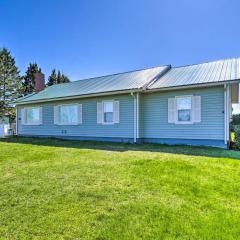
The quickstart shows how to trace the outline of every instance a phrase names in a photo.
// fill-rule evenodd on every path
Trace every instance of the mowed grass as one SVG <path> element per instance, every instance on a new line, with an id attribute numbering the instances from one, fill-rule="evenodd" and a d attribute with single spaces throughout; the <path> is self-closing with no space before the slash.
<path id="1" fill-rule="evenodd" d="M 145 145 L 114 144 L 106 143 L 54 140 L 55 139 L 14 138 L 0 140 L 0 239 L 120 239 L 229 239 L 240 239 L 240 152 L 211 148 L 200 148 L 177 146 Z"/>

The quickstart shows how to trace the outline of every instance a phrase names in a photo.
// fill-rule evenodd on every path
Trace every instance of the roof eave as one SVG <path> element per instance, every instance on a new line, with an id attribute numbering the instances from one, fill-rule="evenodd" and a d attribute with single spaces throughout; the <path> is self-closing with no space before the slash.
<path id="1" fill-rule="evenodd" d="M 29 101 L 15 102 L 16 105 L 23 105 L 39 103 L 50 102 L 65 100 L 77 99 L 82 98 L 89 98 L 103 96 L 114 95 L 125 94 L 135 92 L 150 92 L 167 91 L 185 89 L 198 88 L 205 87 L 220 86 L 231 83 L 239 83 L 240 79 L 235 79 L 237 80 L 230 80 L 218 82 L 206 83 L 195 84 L 187 85 L 176 86 L 161 88 L 148 89 L 138 88 L 125 90 L 117 91 L 112 91 L 99 93 L 89 94 L 78 95 L 65 97 L 52 98 L 46 99 Z"/>
<path id="2" fill-rule="evenodd" d="M 220 86 L 231 83 L 240 83 L 240 79 L 235 79 L 237 80 L 230 80 L 218 82 L 206 83 L 194 84 L 188 85 L 174 86 L 161 88 L 147 89 L 146 88 L 145 92 L 149 92 L 166 91 L 174 90 L 187 89 L 196 88 L 207 87 Z"/>
<path id="3" fill-rule="evenodd" d="M 135 92 L 141 92 L 142 90 L 142 88 L 136 88 L 134 89 L 125 90 L 117 91 L 111 91 L 99 93 L 89 94 L 78 95 L 65 97 L 52 98 L 39 100 L 25 101 L 19 102 L 15 102 L 16 105 L 23 105 L 39 103 L 48 102 L 52 102 L 56 101 L 67 100 L 83 98 L 91 98 L 100 96 L 117 95 L 130 93 Z"/>

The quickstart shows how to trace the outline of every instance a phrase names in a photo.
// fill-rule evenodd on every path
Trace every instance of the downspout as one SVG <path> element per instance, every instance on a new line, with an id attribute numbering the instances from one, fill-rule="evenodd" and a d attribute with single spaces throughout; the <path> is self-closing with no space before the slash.
<path id="1" fill-rule="evenodd" d="M 16 105 L 16 135 L 18 135 L 18 107 Z"/>
<path id="2" fill-rule="evenodd" d="M 136 140 L 138 144 L 139 134 L 139 92 L 137 92 L 136 95 L 136 137 L 137 139 Z"/>
<path id="3" fill-rule="evenodd" d="M 138 91 L 135 95 L 132 91 L 131 94 L 131 95 L 134 99 L 134 143 L 137 143 L 138 142 L 139 134 L 139 95 Z"/>
<path id="4" fill-rule="evenodd" d="M 229 84 L 225 84 L 224 87 L 224 118 L 225 128 L 224 126 L 225 130 L 224 139 L 225 144 L 228 144 L 230 139 L 229 136 L 230 138 L 229 124 L 230 126 L 230 110 L 231 106 L 230 97 L 230 86 Z"/>

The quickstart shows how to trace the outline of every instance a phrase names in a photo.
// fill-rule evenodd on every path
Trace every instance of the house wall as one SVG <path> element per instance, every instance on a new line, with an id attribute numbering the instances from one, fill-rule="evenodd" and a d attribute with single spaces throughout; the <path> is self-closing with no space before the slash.
<path id="1" fill-rule="evenodd" d="M 38 136 L 49 136 L 66 138 L 75 139 L 97 140 L 112 141 L 117 141 L 132 142 L 134 134 L 134 104 L 133 97 L 129 94 L 124 95 L 119 95 L 104 97 L 93 98 L 79 99 L 64 101 L 51 102 L 39 104 L 34 104 L 38 106 L 42 106 L 43 116 L 43 124 L 34 126 L 24 125 L 21 122 L 21 106 L 18 107 L 18 135 L 23 135 L 27 136 L 31 135 Z M 67 126 L 55 125 L 54 122 L 54 105 L 63 103 L 61 104 L 72 103 L 78 103 L 82 104 L 82 124 L 78 125 Z M 119 100 L 120 124 L 108 125 L 97 124 L 97 102 L 104 100 Z"/>
<path id="2" fill-rule="evenodd" d="M 139 123 L 139 140 L 143 142 L 175 144 L 207 145 L 210 146 L 227 147 L 224 143 L 224 87 L 210 87 L 208 88 L 198 88 L 185 90 L 171 91 L 165 91 L 150 93 L 144 93 L 140 94 Z M 133 142 L 134 132 L 134 98 L 129 94 L 117 95 L 105 97 L 101 97 L 62 101 L 52 102 L 40 104 L 43 108 L 43 124 L 38 126 L 21 125 L 20 114 L 21 107 L 18 107 L 18 134 L 28 136 L 50 136 L 74 139 L 78 139 Z M 178 124 L 168 123 L 168 98 L 182 95 L 194 95 L 201 96 L 201 122 L 190 124 Z M 75 126 L 64 126 L 54 125 L 54 104 L 81 103 L 83 110 L 82 124 Z M 120 124 L 106 125 L 97 124 L 97 101 L 110 100 L 119 100 L 120 106 Z"/>
<path id="3" fill-rule="evenodd" d="M 141 95 L 141 103 L 140 110 L 141 114 L 140 129 L 140 136 L 144 142 L 151 142 L 173 144 L 180 144 L 205 145 L 218 146 L 225 147 L 224 140 L 224 87 L 212 87 L 210 88 L 199 88 L 184 90 L 155 92 Z M 201 122 L 190 124 L 180 124 L 168 123 L 168 98 L 172 98 L 176 96 L 180 96 L 183 95 L 192 95 L 201 96 Z"/>

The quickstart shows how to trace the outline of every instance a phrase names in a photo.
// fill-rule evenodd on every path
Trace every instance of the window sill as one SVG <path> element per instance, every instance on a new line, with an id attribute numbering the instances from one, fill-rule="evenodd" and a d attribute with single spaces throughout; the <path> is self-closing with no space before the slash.
<path id="1" fill-rule="evenodd" d="M 81 125 L 81 123 L 72 124 L 74 123 L 70 124 L 65 124 L 57 123 L 59 124 L 55 124 L 53 125 L 64 126 L 74 126 Z"/>
<path id="2" fill-rule="evenodd" d="M 114 125 L 115 123 L 114 122 L 108 123 L 103 122 L 102 125 Z"/>
<path id="3" fill-rule="evenodd" d="M 186 125 L 193 124 L 193 122 L 175 122 L 175 124 L 182 125 Z"/>
<path id="4" fill-rule="evenodd" d="M 28 124 L 23 124 L 21 125 L 28 126 L 38 126 L 43 124 L 41 123 L 30 123 Z"/>

